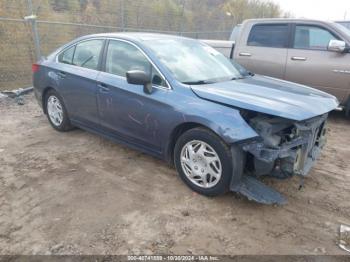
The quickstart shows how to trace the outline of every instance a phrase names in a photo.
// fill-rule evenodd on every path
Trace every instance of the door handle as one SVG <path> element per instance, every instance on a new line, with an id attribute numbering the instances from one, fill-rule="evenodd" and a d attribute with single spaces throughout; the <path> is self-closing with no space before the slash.
<path id="1" fill-rule="evenodd" d="M 308 59 L 306 57 L 302 57 L 295 56 L 291 57 L 291 60 L 298 61 L 305 61 Z"/>
<path id="2" fill-rule="evenodd" d="M 251 53 L 246 52 L 242 52 L 238 54 L 240 55 L 238 56 L 250 57 L 251 55 Z"/>
<path id="3" fill-rule="evenodd" d="M 102 92 L 109 92 L 110 89 L 108 88 L 106 84 L 102 83 L 99 83 L 97 86 L 99 87 L 99 91 Z"/>
<path id="4" fill-rule="evenodd" d="M 59 77 L 64 78 L 66 77 L 66 73 L 62 71 L 60 71 L 57 73 Z"/>

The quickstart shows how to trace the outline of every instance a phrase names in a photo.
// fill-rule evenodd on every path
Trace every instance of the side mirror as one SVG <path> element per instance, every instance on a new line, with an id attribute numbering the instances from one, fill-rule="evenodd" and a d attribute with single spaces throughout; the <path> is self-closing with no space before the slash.
<path id="1" fill-rule="evenodd" d="M 145 71 L 135 70 L 131 70 L 126 73 L 126 78 L 128 83 L 130 84 L 139 85 L 143 85 L 144 87 L 144 92 L 148 94 L 151 94 L 152 92 L 152 88 L 151 77 L 144 72 Z"/>
<path id="2" fill-rule="evenodd" d="M 343 53 L 346 49 L 346 43 L 344 41 L 336 40 L 330 40 L 328 47 L 328 50 L 331 51 Z"/>

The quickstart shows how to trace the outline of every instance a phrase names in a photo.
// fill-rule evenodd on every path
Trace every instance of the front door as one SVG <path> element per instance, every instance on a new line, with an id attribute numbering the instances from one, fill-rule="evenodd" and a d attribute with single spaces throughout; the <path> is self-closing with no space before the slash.
<path id="1" fill-rule="evenodd" d="M 332 94 L 338 98 L 341 103 L 345 103 L 350 87 L 350 53 L 341 53 L 329 51 L 327 50 L 329 41 L 334 39 L 338 40 L 340 39 L 325 28 L 313 25 L 296 25 L 295 28 L 294 38 L 292 48 L 288 50 L 288 58 L 286 72 L 286 80 L 295 82 L 313 87 Z"/>
<path id="2" fill-rule="evenodd" d="M 148 149 L 160 152 L 161 145 L 159 138 L 161 127 L 167 117 L 168 106 L 166 101 L 170 90 L 165 80 L 158 71 L 138 48 L 132 44 L 124 41 L 114 40 L 110 40 L 108 46 L 105 62 L 105 72 L 101 72 L 97 80 L 99 88 L 97 98 L 100 117 L 100 121 L 102 128 L 108 132 L 118 136 L 127 141 L 138 145 L 142 145 Z M 126 72 L 130 70 L 141 70 L 152 75 L 153 83 L 153 91 L 150 95 L 143 92 L 143 86 L 128 84 L 126 80 Z"/>

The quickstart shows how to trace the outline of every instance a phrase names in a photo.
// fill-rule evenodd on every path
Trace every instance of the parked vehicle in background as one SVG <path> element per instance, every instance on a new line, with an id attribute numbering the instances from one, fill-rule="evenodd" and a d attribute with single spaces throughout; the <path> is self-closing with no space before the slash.
<path id="1" fill-rule="evenodd" d="M 231 41 L 235 42 L 239 36 L 241 28 L 242 28 L 242 24 L 237 24 L 239 25 L 236 25 L 233 29 L 229 39 L 229 41 Z"/>
<path id="2" fill-rule="evenodd" d="M 234 49 L 235 43 L 234 41 L 218 40 L 199 40 L 202 42 L 209 45 L 214 48 L 218 51 L 223 54 L 228 58 L 232 58 L 233 56 Z"/>
<path id="3" fill-rule="evenodd" d="M 340 24 L 349 29 L 350 29 L 350 21 L 336 21 L 336 23 Z"/>
<path id="4" fill-rule="evenodd" d="M 312 20 L 296 19 L 255 19 L 244 21 L 239 31 L 239 35 L 234 42 L 230 41 L 226 44 L 227 48 L 232 46 L 233 50 L 223 49 L 224 44 L 223 41 L 203 41 L 215 48 L 220 43 L 218 50 L 252 72 L 259 74 L 286 80 L 310 86 L 334 95 L 338 98 L 342 107 L 344 107 L 348 116 L 350 111 L 350 31 L 337 23 Z"/>
<path id="5" fill-rule="evenodd" d="M 213 47 L 217 50 L 223 54 L 227 57 L 232 58 L 233 56 L 234 47 L 236 40 L 239 36 L 242 25 L 241 24 L 237 24 L 233 29 L 231 34 L 229 38 L 229 41 L 225 40 L 200 40 L 203 42 Z"/>
<path id="6" fill-rule="evenodd" d="M 35 95 L 53 128 L 59 131 L 67 131 L 76 126 L 128 145 L 173 163 L 184 182 L 195 191 L 208 196 L 222 194 L 230 190 L 241 193 L 251 199 L 263 203 L 284 203 L 285 199 L 277 192 L 257 180 L 258 176 L 269 175 L 284 179 L 294 175 L 303 177 L 308 174 L 325 143 L 327 113 L 339 105 L 335 97 L 315 89 L 262 76 L 251 76 L 213 48 L 196 40 L 180 37 L 154 34 L 121 33 L 85 36 L 67 44 L 37 64 L 33 65 Z"/>

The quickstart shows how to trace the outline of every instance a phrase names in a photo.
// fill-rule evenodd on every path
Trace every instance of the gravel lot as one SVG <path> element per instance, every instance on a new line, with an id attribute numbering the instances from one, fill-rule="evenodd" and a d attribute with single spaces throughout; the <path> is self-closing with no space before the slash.
<path id="1" fill-rule="evenodd" d="M 78 129 L 67 133 L 60 133 L 53 130 L 31 94 L 24 97 L 24 105 L 19 105 L 10 99 L 0 99 L 0 254 L 150 254 L 154 253 L 191 254 L 347 254 L 337 246 L 339 224 L 350 224 L 350 147 L 350 122 L 340 113 L 332 114 L 330 119 L 328 144 L 319 161 L 305 181 L 305 187 L 299 191 L 299 178 L 294 178 L 282 181 L 269 179 L 265 180 L 288 197 L 288 204 L 281 207 L 259 205 L 232 193 L 218 198 L 207 198 L 194 193 L 181 182 L 175 171 L 163 162 Z"/>

